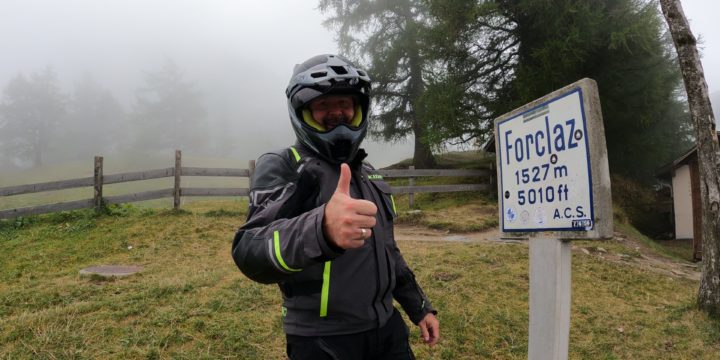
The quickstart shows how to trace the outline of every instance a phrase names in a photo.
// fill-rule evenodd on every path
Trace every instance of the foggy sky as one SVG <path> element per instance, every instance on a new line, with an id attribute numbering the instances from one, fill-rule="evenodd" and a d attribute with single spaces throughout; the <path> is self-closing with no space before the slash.
<path id="1" fill-rule="evenodd" d="M 295 64 L 317 54 L 338 52 L 333 33 L 321 25 L 324 16 L 317 10 L 315 1 L 167 1 L 33 1 L 0 0 L 0 87 L 4 88 L 9 81 L 20 72 L 26 75 L 42 71 L 47 65 L 55 69 L 64 92 L 72 92 L 75 84 L 87 73 L 117 97 L 127 110 L 131 110 L 137 88 L 143 84 L 143 72 L 158 70 L 168 58 L 178 65 L 187 79 L 195 82 L 202 93 L 211 126 L 227 126 L 229 132 L 235 134 L 241 147 L 247 149 L 247 159 L 254 158 L 262 153 L 292 144 L 295 138 L 289 122 L 284 91 Z M 412 156 L 411 142 L 373 145 L 366 142 L 371 161 L 380 167 Z"/>
<path id="2" fill-rule="evenodd" d="M 134 102 L 134 92 L 143 82 L 143 71 L 157 71 L 168 58 L 176 63 L 184 72 L 186 79 L 195 82 L 204 95 L 210 126 L 225 126 L 247 150 L 247 158 L 254 158 L 266 151 L 287 146 L 295 140 L 289 123 L 284 93 L 293 65 L 317 54 L 337 51 L 333 33 L 321 25 L 325 16 L 316 9 L 317 1 L 269 0 L 265 1 L 213 0 L 198 1 L 166 0 L 81 1 L 77 0 L 0 0 L 0 87 L 4 88 L 10 79 L 20 72 L 26 75 L 40 71 L 50 65 L 58 75 L 63 90 L 69 94 L 84 74 L 89 74 L 100 84 L 111 91 L 129 112 Z M 720 8 L 717 2 L 698 0 L 685 0 L 683 5 L 694 33 L 702 39 L 703 63 L 711 94 L 720 91 L 720 36 L 715 17 Z M 403 144 L 369 146 L 370 161 L 381 167 L 412 155 L 412 142 L 408 141 Z"/>

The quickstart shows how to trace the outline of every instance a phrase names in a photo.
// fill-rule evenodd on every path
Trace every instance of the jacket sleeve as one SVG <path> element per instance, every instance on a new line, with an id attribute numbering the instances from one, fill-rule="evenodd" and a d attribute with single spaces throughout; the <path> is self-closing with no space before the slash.
<path id="1" fill-rule="evenodd" d="M 396 275 L 396 286 L 393 292 L 393 296 L 400 304 L 412 322 L 417 325 L 428 313 L 438 314 L 432 306 L 430 302 L 416 281 L 413 273 L 404 260 L 396 243 L 393 240 L 393 245 L 391 253 L 395 260 L 396 267 L 395 271 Z"/>
<path id="2" fill-rule="evenodd" d="M 325 204 L 313 209 L 316 191 L 312 187 L 312 181 L 303 178 L 282 155 L 270 153 L 260 157 L 257 162 L 250 192 L 249 212 L 247 221 L 236 233 L 232 247 L 232 256 L 237 266 L 248 278 L 261 283 L 274 283 L 281 282 L 308 267 L 335 258 L 343 253 L 342 249 L 330 245 L 326 242 L 322 228 Z"/>

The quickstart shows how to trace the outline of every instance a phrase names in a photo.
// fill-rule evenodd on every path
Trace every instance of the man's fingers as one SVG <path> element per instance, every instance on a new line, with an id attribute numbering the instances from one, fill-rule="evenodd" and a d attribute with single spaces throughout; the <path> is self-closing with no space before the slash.
<path id="1" fill-rule="evenodd" d="M 344 248 L 349 249 L 354 249 L 362 247 L 365 243 L 365 241 L 361 239 L 353 239 L 355 240 L 351 240 L 345 243 L 346 247 Z"/>
<path id="2" fill-rule="evenodd" d="M 430 340 L 430 338 L 426 323 L 425 321 L 421 321 L 418 325 L 419 325 L 421 331 L 421 335 L 422 337 L 425 342 L 429 342 Z"/>
<path id="3" fill-rule="evenodd" d="M 362 215 L 371 216 L 375 216 L 378 210 L 376 205 L 372 202 L 367 200 L 354 200 L 353 206 L 356 213 Z"/>
<path id="4" fill-rule="evenodd" d="M 353 248 L 351 249 L 363 247 L 365 243 L 368 236 L 369 237 L 371 233 L 371 229 L 365 229 L 364 235 L 360 229 L 355 229 L 347 238 L 343 243 L 344 244 L 343 248 Z"/>
<path id="5" fill-rule="evenodd" d="M 368 229 L 374 227 L 377 221 L 374 216 L 359 215 L 355 215 L 351 217 L 349 226 L 355 229 L 364 228 Z"/>
<path id="6" fill-rule="evenodd" d="M 365 240 L 371 237 L 372 235 L 372 229 L 368 228 L 360 228 L 360 235 L 362 240 Z"/>
<path id="7" fill-rule="evenodd" d="M 430 345 L 433 345 L 437 343 L 440 337 L 439 324 L 436 320 L 431 325 L 431 327 L 430 332 L 432 336 Z"/>
<path id="8" fill-rule="evenodd" d="M 364 241 L 372 236 L 372 228 L 368 226 L 361 226 L 356 224 L 354 225 L 345 227 L 341 233 L 343 238 L 349 240 L 353 241 L 357 240 Z"/>
<path id="9" fill-rule="evenodd" d="M 418 324 L 421 332 L 421 336 L 426 344 L 432 346 L 436 344 L 439 340 L 440 335 L 439 328 L 439 322 L 436 317 L 432 313 L 428 313 Z"/>
<path id="10" fill-rule="evenodd" d="M 347 164 L 343 163 L 340 168 L 340 175 L 337 186 L 336 191 L 337 192 L 350 196 L 350 188 L 351 172 L 349 167 Z"/>

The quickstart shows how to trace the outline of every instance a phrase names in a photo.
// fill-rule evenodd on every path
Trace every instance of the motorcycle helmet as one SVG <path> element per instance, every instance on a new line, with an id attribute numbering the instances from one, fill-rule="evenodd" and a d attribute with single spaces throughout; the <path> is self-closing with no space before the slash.
<path id="1" fill-rule="evenodd" d="M 308 147 L 326 160 L 337 164 L 351 161 L 355 156 L 367 132 L 367 121 L 371 81 L 366 72 L 356 67 L 349 60 L 337 55 L 324 54 L 313 57 L 302 63 L 295 66 L 292 77 L 286 90 L 290 120 L 299 142 Z M 326 95 L 351 95 L 354 100 L 354 117 L 348 124 L 342 123 L 331 129 L 327 130 L 313 118 L 308 106 L 313 100 Z"/>

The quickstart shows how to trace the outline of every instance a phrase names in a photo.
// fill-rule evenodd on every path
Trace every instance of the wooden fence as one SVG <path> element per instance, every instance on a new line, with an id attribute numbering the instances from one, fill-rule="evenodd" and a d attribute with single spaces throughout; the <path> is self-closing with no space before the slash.
<path id="1" fill-rule="evenodd" d="M 94 163 L 94 177 L 89 177 L 0 188 L 0 197 L 93 186 L 94 190 L 93 199 L 88 199 L 13 209 L 0 210 L 0 219 L 79 209 L 94 208 L 99 212 L 105 204 L 118 204 L 173 197 L 174 209 L 179 209 L 181 197 L 205 196 L 249 196 L 249 188 L 205 188 L 181 187 L 182 176 L 231 177 L 246 177 L 251 179 L 256 162 L 250 161 L 247 169 L 185 167 L 181 166 L 181 151 L 175 151 L 175 167 L 107 175 L 103 175 L 103 157 L 96 156 Z M 464 169 L 415 169 L 411 166 L 406 170 L 378 170 L 379 174 L 385 178 L 408 178 L 408 186 L 392 186 L 392 194 L 408 194 L 411 209 L 414 205 L 414 193 L 430 193 L 469 191 L 494 191 L 493 182 L 493 171 L 489 169 L 468 170 Z M 162 189 L 115 196 L 103 196 L 103 185 L 154 179 L 174 177 L 174 188 Z M 474 177 L 487 178 L 486 182 L 475 184 L 433 185 L 416 186 L 413 181 L 418 177 Z"/>

